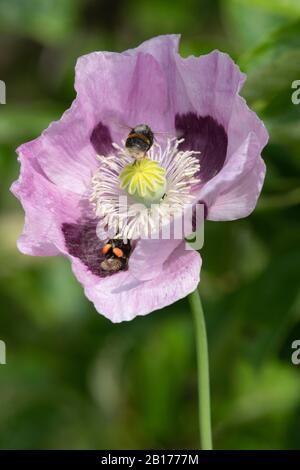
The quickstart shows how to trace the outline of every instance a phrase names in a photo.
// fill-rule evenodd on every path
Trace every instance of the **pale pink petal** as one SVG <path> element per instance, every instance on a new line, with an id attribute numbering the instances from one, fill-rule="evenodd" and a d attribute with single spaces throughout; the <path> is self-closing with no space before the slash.
<path id="1" fill-rule="evenodd" d="M 258 118 L 256 114 L 249 109 L 245 100 L 238 94 L 245 79 L 245 75 L 241 73 L 238 67 L 227 54 L 216 51 L 200 58 L 191 57 L 187 59 L 176 58 L 178 76 L 177 74 L 176 89 L 177 93 L 175 126 L 185 140 L 181 147 L 201 151 L 199 158 L 201 164 L 199 175 L 201 182 L 196 193 L 200 201 L 206 204 L 207 218 L 214 220 L 231 220 L 249 215 L 255 206 L 262 187 L 265 173 L 265 166 L 261 158 L 261 153 L 268 140 L 268 134 L 263 124 Z"/>
<path id="2" fill-rule="evenodd" d="M 113 140 L 119 143 L 128 136 L 128 128 L 141 123 L 147 123 L 155 130 L 164 131 L 171 125 L 173 117 L 170 113 L 168 90 L 168 84 L 162 67 L 159 63 L 151 54 L 138 51 L 134 54 L 125 52 L 121 54 L 106 52 L 96 52 L 79 58 L 76 67 L 76 76 L 75 87 L 77 91 L 77 98 L 84 108 L 85 115 L 87 115 L 91 126 L 96 126 L 99 121 L 108 126 L 112 135 Z"/>
<path id="3" fill-rule="evenodd" d="M 141 281 L 136 279 L 129 271 L 125 272 L 121 272 L 109 277 L 96 281 L 95 277 L 90 275 L 86 276 L 86 269 L 77 259 L 73 259 L 73 270 L 77 278 L 83 283 L 86 296 L 94 303 L 96 310 L 114 322 L 128 321 L 137 316 L 145 315 L 153 311 L 167 306 L 184 297 L 196 289 L 199 282 L 201 263 L 200 255 L 194 251 L 185 250 L 185 244 L 183 241 L 164 263 L 162 272 L 159 276 L 149 281 Z"/>
<path id="4" fill-rule="evenodd" d="M 83 110 L 79 102 L 75 101 L 70 109 L 66 111 L 60 120 L 54 122 L 44 131 L 40 137 L 31 142 L 22 145 L 18 150 L 36 161 L 36 165 L 40 167 L 44 175 L 52 182 L 56 185 L 80 195 L 85 193 L 90 182 L 92 176 L 97 166 L 97 161 L 95 157 L 95 151 L 90 141 L 90 130 Z"/>
<path id="5" fill-rule="evenodd" d="M 81 216 L 81 200 L 68 190 L 59 189 L 42 174 L 41 170 L 37 168 L 35 159 L 26 154 L 28 147 L 23 147 L 19 153 L 19 158 L 21 162 L 21 171 L 19 179 L 13 184 L 11 189 L 14 194 L 22 203 L 25 213 L 25 224 L 23 233 L 18 242 L 18 247 L 22 253 L 38 256 L 45 256 L 61 254 L 65 252 L 65 241 L 62 233 L 61 226 L 63 221 L 72 221 Z"/>
<path id="6" fill-rule="evenodd" d="M 177 114 L 185 114 L 190 112 L 194 112 L 199 116 L 210 116 L 223 126 L 226 132 L 228 128 L 235 100 L 246 78 L 239 68 L 227 54 L 218 51 L 214 51 L 208 54 L 197 57 L 191 56 L 185 59 L 177 55 L 175 57 L 177 72 L 175 79 L 172 85 L 175 89 L 176 111 Z"/>
<path id="7" fill-rule="evenodd" d="M 181 149 L 193 149 L 201 152 L 199 158 L 201 164 L 199 175 L 203 184 L 220 171 L 228 155 L 228 148 L 231 152 L 232 144 L 228 142 L 233 138 L 238 147 L 242 141 L 237 142 L 238 135 L 229 135 L 229 127 L 236 100 L 240 99 L 238 94 L 246 76 L 241 73 L 238 67 L 228 55 L 217 51 L 198 57 L 191 57 L 184 59 L 179 56 L 175 56 L 176 68 L 175 79 L 173 80 L 175 107 L 175 126 L 179 135 L 185 139 Z"/>
<path id="8" fill-rule="evenodd" d="M 129 269 L 131 274 L 140 280 L 149 280 L 154 278 L 161 274 L 164 263 L 171 253 L 175 250 L 177 246 L 181 244 L 183 240 L 173 239 L 168 240 L 160 239 L 145 239 L 138 242 L 129 260 Z"/>
<path id="9" fill-rule="evenodd" d="M 170 34 L 168 35 L 161 35 L 150 39 L 145 41 L 135 48 L 125 51 L 126 54 L 134 55 L 139 52 L 140 52 L 152 55 L 163 68 L 165 73 L 167 72 L 168 66 L 174 59 L 174 54 L 178 53 L 180 39 L 181 35 L 179 34 Z"/>
<path id="10" fill-rule="evenodd" d="M 232 220 L 248 216 L 254 209 L 258 198 L 261 191 L 265 175 L 265 165 L 260 156 L 261 146 L 255 134 L 251 133 L 242 145 L 231 157 L 225 164 L 223 169 L 213 178 L 205 184 L 198 194 L 199 200 L 206 203 L 207 211 L 207 219 L 212 220 Z"/>

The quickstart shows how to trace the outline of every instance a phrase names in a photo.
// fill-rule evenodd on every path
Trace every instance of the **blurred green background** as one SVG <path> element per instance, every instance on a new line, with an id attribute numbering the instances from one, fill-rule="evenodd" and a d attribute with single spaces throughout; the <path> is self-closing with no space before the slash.
<path id="1" fill-rule="evenodd" d="M 300 0 L 191 0 L 179 1 L 14 0 L 0 0 L 0 78 L 7 83 L 7 104 L 0 106 L 0 337 L 7 344 L 7 365 L 0 365 L 0 449 L 39 449 L 196 448 L 198 444 L 196 362 L 192 318 L 185 300 L 163 310 L 127 323 L 114 325 L 96 313 L 71 273 L 69 262 L 62 258 L 34 258 L 18 254 L 16 241 L 22 229 L 23 213 L 19 204 L 9 192 L 10 184 L 17 178 L 19 169 L 14 151 L 18 145 L 35 137 L 53 120 L 58 119 L 74 98 L 74 66 L 77 57 L 94 50 L 125 50 L 156 34 L 182 32 L 181 53 L 198 55 L 216 48 L 230 53 L 249 77 L 243 93 L 251 106 L 264 120 L 270 133 L 270 143 L 264 154 L 268 170 L 263 193 L 256 211 L 248 219 L 226 223 L 206 223 L 201 290 L 208 326 L 211 368 L 214 438 L 217 449 L 300 449 L 300 367 L 291 364 L 291 341 L 300 338 L 300 235 L 299 214 L 300 192 L 300 107 L 291 103 L 291 82 L 300 78 Z"/>

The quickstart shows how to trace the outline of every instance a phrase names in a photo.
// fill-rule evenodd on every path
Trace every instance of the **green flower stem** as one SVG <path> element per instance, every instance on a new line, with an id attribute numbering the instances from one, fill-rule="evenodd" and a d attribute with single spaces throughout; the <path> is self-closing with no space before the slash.
<path id="1" fill-rule="evenodd" d="M 209 361 L 206 328 L 204 314 L 201 301 L 198 290 L 197 288 L 194 292 L 188 295 L 189 303 L 195 319 L 196 342 L 198 370 L 198 394 L 199 406 L 198 410 L 199 414 L 200 442 L 202 450 L 212 450 L 211 414 L 210 405 Z"/>

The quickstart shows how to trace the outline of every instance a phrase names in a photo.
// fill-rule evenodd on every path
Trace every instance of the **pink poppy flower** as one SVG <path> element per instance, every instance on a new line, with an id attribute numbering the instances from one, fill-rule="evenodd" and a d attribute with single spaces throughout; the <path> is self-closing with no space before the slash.
<path id="1" fill-rule="evenodd" d="M 143 122 L 161 133 L 148 155 L 164 170 L 166 185 L 159 209 L 170 223 L 164 198 L 180 209 L 184 204 L 200 201 L 205 204 L 206 218 L 210 220 L 231 220 L 247 216 L 254 209 L 264 181 L 265 165 L 260 154 L 268 139 L 265 127 L 239 94 L 246 77 L 227 54 L 216 51 L 204 56 L 183 58 L 178 54 L 179 35 L 169 35 L 154 38 L 125 53 L 95 52 L 79 58 L 76 67 L 75 87 L 77 95 L 70 109 L 66 111 L 60 120 L 51 124 L 37 139 L 22 145 L 17 150 L 21 166 L 20 178 L 12 185 L 12 191 L 21 202 L 25 212 L 25 227 L 17 245 L 22 253 L 37 256 L 65 255 L 70 259 L 74 273 L 98 311 L 114 322 L 132 319 L 168 305 L 194 291 L 199 283 L 201 260 L 198 252 L 185 249 L 185 240 L 153 240 L 141 238 L 137 219 L 133 218 L 123 225 L 121 238 L 134 239 L 125 269 L 113 271 L 104 268 L 105 254 L 102 249 L 104 242 L 99 239 L 96 229 L 100 220 L 107 220 L 119 211 L 117 197 L 123 190 L 118 183 L 118 177 L 128 163 L 122 142 L 128 134 L 117 122 L 135 126 Z M 162 133 L 182 137 L 184 141 L 167 139 Z"/>

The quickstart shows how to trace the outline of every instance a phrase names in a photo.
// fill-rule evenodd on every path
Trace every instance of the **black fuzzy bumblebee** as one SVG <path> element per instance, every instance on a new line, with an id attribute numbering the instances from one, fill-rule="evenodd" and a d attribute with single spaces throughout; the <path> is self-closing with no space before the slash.
<path id="1" fill-rule="evenodd" d="M 154 133 L 148 125 L 144 124 L 140 124 L 131 129 L 126 140 L 125 146 L 128 152 L 131 156 L 137 160 L 143 159 L 145 156 L 148 150 L 152 147 L 154 139 Z"/>
<path id="2" fill-rule="evenodd" d="M 126 270 L 128 266 L 128 261 L 131 250 L 131 245 L 129 239 L 126 244 L 122 240 L 116 239 L 111 239 L 104 245 L 102 249 L 102 253 L 105 257 L 101 264 L 101 268 L 105 271 L 110 272 L 117 272 L 122 270 Z"/>

